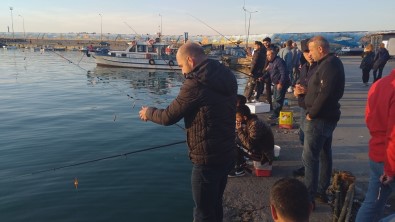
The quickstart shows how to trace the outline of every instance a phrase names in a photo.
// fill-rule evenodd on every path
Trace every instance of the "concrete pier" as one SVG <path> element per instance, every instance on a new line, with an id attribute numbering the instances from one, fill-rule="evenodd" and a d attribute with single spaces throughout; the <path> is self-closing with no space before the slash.
<path id="1" fill-rule="evenodd" d="M 350 171 L 356 178 L 356 195 L 354 199 L 363 200 L 365 191 L 366 191 L 369 177 L 368 152 L 368 143 L 370 136 L 365 124 L 364 118 L 367 95 L 370 86 L 364 86 L 362 82 L 362 72 L 359 66 L 361 61 L 361 57 L 341 57 L 345 68 L 346 82 L 345 92 L 341 102 L 341 118 L 334 133 L 332 149 L 333 155 L 333 169 L 344 171 Z M 271 216 L 269 202 L 269 195 L 270 187 L 279 179 L 285 177 L 292 177 L 292 171 L 302 166 L 301 158 L 302 148 L 298 139 L 298 129 L 279 129 L 277 124 L 272 127 L 275 137 L 275 144 L 281 146 L 280 159 L 273 163 L 272 177 L 256 177 L 250 174 L 237 178 L 229 178 L 227 187 L 224 196 L 224 221 L 252 221 L 256 222 L 261 221 L 272 221 Z M 332 209 L 328 204 L 317 204 L 316 209 L 312 214 L 310 220 L 312 222 L 332 222 Z M 294 115 L 294 125 L 297 127 L 299 123 L 300 114 L 296 99 L 291 93 L 287 93 L 286 97 L 288 98 L 290 105 L 289 109 L 293 111 Z M 395 66 L 395 60 L 390 60 L 385 67 L 383 74 L 385 77 Z M 392 196 L 389 201 L 390 206 L 386 210 L 387 214 L 395 211 L 395 196 Z M 268 121 L 269 112 L 257 115 L 261 118 Z M 369 84 L 372 84 L 373 77 L 371 72 Z M 298 178 L 303 181 L 303 178 Z"/>

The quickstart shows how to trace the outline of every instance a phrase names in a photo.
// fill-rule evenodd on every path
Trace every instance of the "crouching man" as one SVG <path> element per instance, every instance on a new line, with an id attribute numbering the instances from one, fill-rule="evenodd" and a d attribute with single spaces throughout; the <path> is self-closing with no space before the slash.
<path id="1" fill-rule="evenodd" d="M 237 157 L 235 169 L 234 169 L 229 173 L 228 177 L 236 177 L 245 175 L 244 169 L 245 161 L 245 156 L 251 160 L 255 161 L 259 161 L 263 164 L 267 163 L 271 164 L 274 158 L 274 138 L 273 133 L 270 127 L 263 121 L 258 118 L 255 114 L 251 114 L 249 107 L 245 105 L 240 105 L 236 111 L 236 128 L 237 132 L 236 138 L 236 142 L 238 146 L 237 151 L 238 154 Z"/>

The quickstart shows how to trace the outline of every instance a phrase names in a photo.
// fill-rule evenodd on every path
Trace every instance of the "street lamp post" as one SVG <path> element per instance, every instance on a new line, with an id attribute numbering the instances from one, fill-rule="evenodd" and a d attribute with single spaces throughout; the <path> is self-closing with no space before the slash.
<path id="1" fill-rule="evenodd" d="M 158 15 L 161 17 L 160 30 L 160 35 L 162 35 L 162 15 L 160 14 Z"/>
<path id="2" fill-rule="evenodd" d="M 13 15 L 12 10 L 13 12 L 13 7 L 9 7 L 11 12 L 12 26 L 13 40 L 15 41 L 14 31 L 13 22 Z"/>
<path id="3" fill-rule="evenodd" d="M 244 1 L 243 7 L 245 18 L 245 34 L 247 37 L 247 15 L 245 7 L 245 0 Z"/>
<path id="4" fill-rule="evenodd" d="M 246 49 L 248 49 L 248 44 L 249 34 L 250 28 L 251 14 L 254 13 L 259 12 L 257 11 L 249 11 L 244 7 L 243 6 L 243 10 L 248 13 L 249 13 L 249 17 L 248 28 L 246 40 Z"/>
<path id="5" fill-rule="evenodd" d="M 24 38 L 26 42 L 25 26 L 24 21 L 24 17 L 19 14 L 18 16 L 20 16 L 23 20 L 23 26 Z"/>
<path id="6" fill-rule="evenodd" d="M 100 39 L 102 42 L 102 14 L 99 13 L 99 15 L 101 18 L 101 32 Z"/>

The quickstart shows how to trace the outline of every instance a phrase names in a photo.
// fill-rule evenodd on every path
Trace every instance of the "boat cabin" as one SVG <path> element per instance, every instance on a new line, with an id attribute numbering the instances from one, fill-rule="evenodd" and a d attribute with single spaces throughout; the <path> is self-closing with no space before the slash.
<path id="1" fill-rule="evenodd" d="M 177 49 L 173 48 L 171 48 L 168 44 L 161 42 L 157 42 L 153 40 L 149 40 L 145 42 L 141 42 L 133 41 L 127 44 L 130 46 L 124 51 L 110 51 L 109 54 L 110 56 L 119 57 L 139 58 L 154 59 L 159 59 L 164 58 L 169 59 L 169 57 L 175 57 Z"/>

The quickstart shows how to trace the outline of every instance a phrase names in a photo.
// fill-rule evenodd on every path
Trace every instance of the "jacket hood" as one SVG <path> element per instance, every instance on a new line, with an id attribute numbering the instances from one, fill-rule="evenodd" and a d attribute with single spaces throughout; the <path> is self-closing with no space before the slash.
<path id="1" fill-rule="evenodd" d="M 237 92 L 237 82 L 235 77 L 231 70 L 226 67 L 217 61 L 211 59 L 207 59 L 199 65 L 189 74 L 188 73 L 187 79 L 192 74 L 193 78 L 194 78 L 200 83 L 217 92 L 226 96 L 234 95 L 235 91 Z M 229 81 L 230 78 L 234 81 Z"/>

